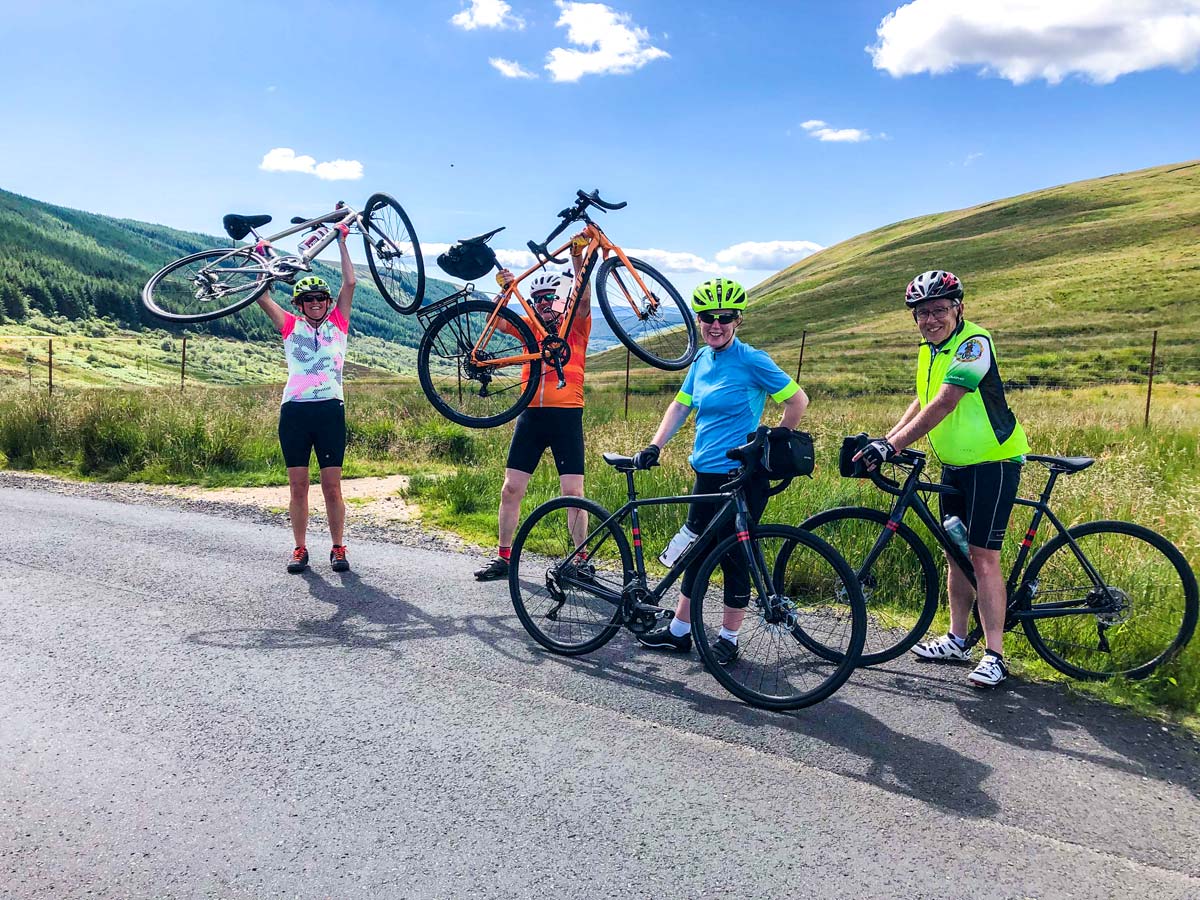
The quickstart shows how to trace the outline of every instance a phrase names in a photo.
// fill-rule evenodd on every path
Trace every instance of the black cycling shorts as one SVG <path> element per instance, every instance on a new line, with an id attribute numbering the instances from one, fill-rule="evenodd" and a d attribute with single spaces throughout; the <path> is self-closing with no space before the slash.
<path id="1" fill-rule="evenodd" d="M 942 518 L 953 515 L 959 517 L 967 527 L 969 545 L 994 550 L 1001 549 L 1018 490 L 1022 464 L 1009 461 L 997 461 L 960 467 L 947 465 L 942 466 L 942 484 L 958 488 L 959 495 L 938 494 Z"/>
<path id="2" fill-rule="evenodd" d="M 528 408 L 519 415 L 510 446 L 506 466 L 530 474 L 534 472 L 545 450 L 550 449 L 559 475 L 584 475 L 583 408 L 536 407 Z"/>
<path id="3" fill-rule="evenodd" d="M 347 435 L 346 431 L 344 402 L 335 399 L 310 402 L 290 401 L 281 405 L 278 433 L 286 467 L 309 467 L 311 452 L 315 449 L 320 468 L 343 466 Z"/>
<path id="4" fill-rule="evenodd" d="M 745 608 L 749 602 L 751 591 L 751 580 L 744 558 L 735 548 L 735 552 L 726 554 L 720 563 L 724 574 L 724 604 L 733 608 Z M 706 547 L 685 570 L 680 587 L 681 594 L 691 598 L 699 568 L 711 548 L 718 542 L 735 533 L 735 524 L 732 518 L 705 543 Z M 726 500 L 712 501 L 693 501 L 690 505 L 687 524 L 693 533 L 701 533 L 722 508 Z M 749 512 L 753 522 L 757 523 L 766 507 L 768 483 L 765 479 L 753 478 L 746 487 Z M 692 493 L 697 494 L 715 493 L 734 476 L 732 474 L 697 473 Z"/>

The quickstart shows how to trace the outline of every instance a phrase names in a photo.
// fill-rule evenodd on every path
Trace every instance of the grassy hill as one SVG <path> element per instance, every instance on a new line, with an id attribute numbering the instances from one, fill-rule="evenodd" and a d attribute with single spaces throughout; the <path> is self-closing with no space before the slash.
<path id="1" fill-rule="evenodd" d="M 967 315 L 996 334 L 1006 380 L 1021 384 L 1073 386 L 1146 377 L 1152 330 L 1159 329 L 1157 372 L 1180 381 L 1200 381 L 1200 161 L 1193 161 L 1059 186 L 966 209 L 919 217 L 880 228 L 823 250 L 757 285 L 751 292 L 751 310 L 741 336 L 773 354 L 783 367 L 795 369 L 803 332 L 807 331 L 804 372 L 832 389 L 858 390 L 899 378 L 907 384 L 918 337 L 901 301 L 906 282 L 920 271 L 938 267 L 954 271 L 965 283 Z M 597 358 L 594 369 L 624 369 L 624 352 Z M 645 370 L 643 381 L 668 380 Z"/>

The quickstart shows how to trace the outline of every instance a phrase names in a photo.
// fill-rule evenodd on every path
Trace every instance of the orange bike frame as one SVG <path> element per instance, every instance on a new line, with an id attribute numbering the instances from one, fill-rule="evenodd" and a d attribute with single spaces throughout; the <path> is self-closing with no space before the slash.
<path id="1" fill-rule="evenodd" d="M 543 358 L 540 352 L 522 354 L 480 361 L 476 359 L 476 352 L 485 346 L 500 323 L 499 310 L 507 306 L 514 297 L 527 313 L 526 321 L 530 325 L 539 346 L 549 334 L 535 310 L 519 291 L 517 285 L 531 275 L 547 266 L 548 262 L 541 262 L 524 271 L 497 295 L 494 308 L 471 352 L 472 362 L 481 367 L 496 368 L 526 363 Z M 617 256 L 634 279 L 644 296 L 649 297 L 652 308 L 657 304 L 657 298 L 649 292 L 623 250 L 609 240 L 599 226 L 588 221 L 582 232 L 589 242 L 583 253 L 583 272 L 590 274 L 589 267 L 597 252 L 606 260 L 612 253 Z M 575 284 L 563 313 L 562 321 L 569 325 L 574 319 L 576 305 L 585 285 Z M 548 254 L 556 258 L 572 245 L 570 241 Z M 627 294 L 632 309 L 641 317 L 645 315 L 639 312 Z"/>

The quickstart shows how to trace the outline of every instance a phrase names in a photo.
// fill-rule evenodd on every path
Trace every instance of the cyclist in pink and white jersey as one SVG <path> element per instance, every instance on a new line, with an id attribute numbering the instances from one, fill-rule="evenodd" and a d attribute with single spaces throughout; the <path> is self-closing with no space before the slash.
<path id="1" fill-rule="evenodd" d="M 345 503 L 342 496 L 341 479 L 346 441 L 346 430 L 342 377 L 348 334 L 352 299 L 356 282 L 355 273 L 346 245 L 348 227 L 339 224 L 338 244 L 341 260 L 342 281 L 335 304 L 328 283 L 316 276 L 305 277 L 295 284 L 292 297 L 298 313 L 290 313 L 271 299 L 267 291 L 256 301 L 282 335 L 288 367 L 288 378 L 280 411 L 279 436 L 288 475 L 290 494 L 289 512 L 296 546 L 286 567 L 289 573 L 304 572 L 309 562 L 306 540 L 308 516 L 309 466 L 312 451 L 316 451 L 332 541 L 330 560 L 333 571 L 343 572 L 349 569 L 344 540 Z"/>

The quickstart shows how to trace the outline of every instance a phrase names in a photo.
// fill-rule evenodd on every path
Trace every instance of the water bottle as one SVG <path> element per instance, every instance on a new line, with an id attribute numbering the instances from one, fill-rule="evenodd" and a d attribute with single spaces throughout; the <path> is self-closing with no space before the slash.
<path id="1" fill-rule="evenodd" d="M 685 523 L 672 539 L 658 558 L 661 563 L 669 568 L 686 552 L 699 535 L 691 530 Z"/>
<path id="2" fill-rule="evenodd" d="M 953 543 L 963 554 L 969 558 L 968 541 L 968 533 L 965 526 L 959 517 L 955 516 L 947 516 L 942 523 L 943 527 Z"/>
<path id="3" fill-rule="evenodd" d="M 299 254 L 303 255 L 311 248 L 320 242 L 325 236 L 329 234 L 331 229 L 326 226 L 320 226 L 304 239 L 300 243 L 298 247 Z"/>

